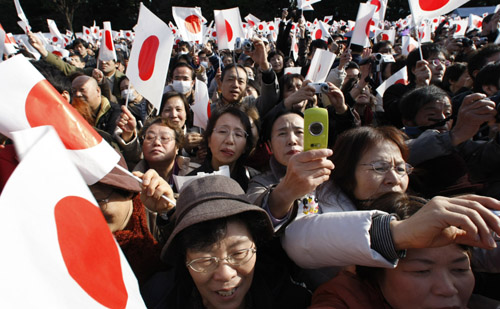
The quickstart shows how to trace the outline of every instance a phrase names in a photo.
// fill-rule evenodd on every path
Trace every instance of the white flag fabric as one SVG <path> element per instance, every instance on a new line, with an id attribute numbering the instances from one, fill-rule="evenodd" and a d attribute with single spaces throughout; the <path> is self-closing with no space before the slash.
<path id="1" fill-rule="evenodd" d="M 252 14 L 248 14 L 245 18 L 245 19 L 251 27 L 254 27 L 261 22 L 261 20 L 253 15 Z"/>
<path id="2" fill-rule="evenodd" d="M 298 0 L 298 2 L 297 7 L 304 10 L 311 10 L 313 9 L 311 5 L 315 3 L 322 1 L 320 0 Z"/>
<path id="3" fill-rule="evenodd" d="M 369 0 L 367 3 L 371 4 L 376 6 L 377 8 L 374 13 L 373 19 L 377 21 L 384 21 L 386 11 L 387 7 L 387 0 Z"/>
<path id="4" fill-rule="evenodd" d="M 1 111 L 0 116 L 0 133 L 12 138 L 11 132 L 46 125 L 51 125 L 55 128 L 66 147 L 70 156 L 89 186 L 98 181 L 113 169 L 120 157 L 115 151 L 50 84 L 32 65 L 24 56 L 18 55 L 0 64 L 0 92 L 3 96 L 3 100 L 0 100 Z M 22 158 L 22 153 L 18 154 Z"/>
<path id="5" fill-rule="evenodd" d="M 174 37 L 170 28 L 160 19 L 141 3 L 140 11 L 137 24 L 134 29 L 135 33 L 135 39 L 132 47 L 128 64 L 126 74 L 136 90 L 159 110 L 164 87 L 174 40 Z"/>
<path id="6" fill-rule="evenodd" d="M 63 46 L 66 44 L 65 43 L 64 39 L 57 26 L 54 20 L 48 19 L 47 18 L 47 22 L 50 33 L 52 37 L 52 44 L 57 45 Z"/>
<path id="7" fill-rule="evenodd" d="M 18 16 L 23 23 L 23 27 L 22 27 L 24 32 L 27 33 L 32 30 L 31 29 L 31 28 L 23 10 L 20 4 L 19 0 L 14 0 L 14 2 Z"/>
<path id="8" fill-rule="evenodd" d="M 453 37 L 456 38 L 463 38 L 465 35 L 469 22 L 467 18 L 466 19 L 450 21 L 450 26 L 455 25 L 456 25 L 455 32 L 453 33 Z"/>
<path id="9" fill-rule="evenodd" d="M 454 1 L 446 0 L 408 0 L 412 14 L 416 25 L 420 22 L 422 18 L 429 17 L 429 18 L 436 17 L 440 15 L 444 15 L 470 1 L 468 0 L 452 0 Z"/>
<path id="10" fill-rule="evenodd" d="M 369 35 L 371 26 L 375 24 L 372 18 L 377 7 L 373 5 L 364 3 L 360 3 L 360 4 L 354 29 L 351 39 L 351 44 L 354 44 L 366 47 L 370 45 L 369 39 Z"/>
<path id="11" fill-rule="evenodd" d="M 473 29 L 477 29 L 481 30 L 482 28 L 482 22 L 483 18 L 479 16 L 472 14 L 470 14 L 469 17 L 469 23 L 468 28 Z"/>
<path id="12" fill-rule="evenodd" d="M 194 115 L 193 124 L 198 127 L 206 129 L 207 124 L 211 114 L 210 107 L 210 103 L 207 85 L 203 82 L 197 79 L 196 78 L 195 86 L 194 103 L 191 107 Z"/>
<path id="13" fill-rule="evenodd" d="M 299 74 L 301 73 L 301 69 L 303 68 L 300 67 L 288 67 L 284 69 L 284 73 L 285 75 L 288 74 Z"/>
<path id="14" fill-rule="evenodd" d="M 329 51 L 321 49 L 316 49 L 308 71 L 305 79 L 311 81 L 315 83 L 323 83 L 326 79 L 335 59 L 335 54 Z"/>
<path id="15" fill-rule="evenodd" d="M 384 30 L 381 32 L 380 39 L 382 41 L 390 41 L 392 45 L 393 44 L 395 43 L 395 36 L 396 32 L 395 29 L 391 28 L 393 29 Z"/>
<path id="16" fill-rule="evenodd" d="M 14 132 L 14 144 L 18 144 L 18 138 L 36 141 L 25 155 L 7 182 L 0 198 L 0 208 L 2 212 L 0 219 L 0 236 L 4 251 L 12 253 L 0 255 L 0 288 L 2 292 L 0 308 L 33 308 L 42 306 L 48 308 L 145 308 L 136 279 L 125 257 L 113 237 L 95 200 L 81 176 L 67 155 L 64 147 L 53 128 L 48 126 Z M 26 222 L 36 222 L 36 229 L 26 229 Z M 21 208 L 23 215 L 19 215 Z"/>
<path id="17" fill-rule="evenodd" d="M 116 61 L 117 59 L 116 53 L 114 45 L 112 31 L 111 24 L 109 21 L 105 21 L 104 23 L 103 21 L 103 34 L 101 38 L 101 42 L 99 52 L 98 59 L 101 61 L 108 61 L 112 60 Z"/>
<path id="18" fill-rule="evenodd" d="M 298 61 L 297 60 L 299 56 L 299 49 L 297 40 L 297 36 L 294 30 L 292 36 L 291 49 L 292 55 L 294 59 L 294 61 Z M 292 27 L 293 27 L 296 25 L 294 24 Z"/>
<path id="19" fill-rule="evenodd" d="M 227 49 L 234 50 L 234 44 L 237 38 L 244 38 L 245 36 L 240 15 L 239 7 L 223 10 L 214 10 L 214 18 L 216 26 L 216 31 L 217 39 L 219 50 Z"/>
<path id="20" fill-rule="evenodd" d="M 402 36 L 402 54 L 407 56 L 410 52 L 419 47 L 418 41 L 417 41 L 410 36 Z"/>
<path id="21" fill-rule="evenodd" d="M 379 86 L 376 90 L 378 94 L 382 97 L 387 89 L 391 86 L 395 84 L 404 84 L 404 85 L 408 84 L 408 79 L 407 68 L 406 66 L 401 69 L 392 75 Z"/>
<path id="22" fill-rule="evenodd" d="M 4 61 L 3 60 L 3 56 L 5 52 L 5 48 L 6 42 L 5 44 L 6 38 L 7 40 L 6 34 L 4 30 L 0 24 L 0 62 Z"/>
<path id="23" fill-rule="evenodd" d="M 421 43 L 432 42 L 432 25 L 430 24 L 425 24 L 425 25 L 421 27 L 417 27 L 419 28 L 418 34 L 420 38 L 420 41 Z"/>
<path id="24" fill-rule="evenodd" d="M 172 7 L 172 14 L 180 34 L 185 41 L 196 42 L 203 42 L 202 22 L 203 18 L 201 8 L 197 7 Z"/>
<path id="25" fill-rule="evenodd" d="M 313 39 L 322 39 L 326 41 L 327 41 L 330 36 L 329 31 L 330 26 L 326 24 L 322 21 L 318 21 L 316 28 L 313 33 Z"/>

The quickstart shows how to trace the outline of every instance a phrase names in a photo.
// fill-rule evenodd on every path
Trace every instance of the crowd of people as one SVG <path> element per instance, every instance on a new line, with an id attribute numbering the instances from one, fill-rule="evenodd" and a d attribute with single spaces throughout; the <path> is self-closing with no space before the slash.
<path id="1" fill-rule="evenodd" d="M 252 38 L 253 50 L 219 50 L 214 40 L 201 45 L 182 41 L 174 46 L 164 93 L 159 111 L 133 87 L 126 74 L 129 48 L 117 49 L 117 61 L 97 60 L 98 51 L 86 41 L 76 38 L 68 47 L 71 55 L 64 59 L 48 51 L 39 37 L 29 32 L 29 43 L 41 54 L 41 60 L 31 62 L 121 156 L 120 164 L 142 179 L 142 184 L 116 168 L 90 188 L 138 280 L 146 306 L 155 308 L 497 308 L 500 302 L 496 288 L 500 282 L 500 253 L 494 233 L 500 233 L 500 219 L 490 209 L 500 210 L 500 110 L 500 45 L 493 42 L 499 35 L 500 11 L 485 16 L 481 30 L 471 29 L 464 38 L 453 38 L 447 17 L 435 30 L 432 42 L 424 43 L 405 56 L 400 47 L 406 29 L 399 29 L 394 42 L 379 40 L 368 48 L 349 43 L 349 34 L 340 27 L 326 40 L 312 38 L 302 17 L 298 19 L 298 32 L 292 27 L 293 21 L 284 10 L 276 40 L 257 34 Z M 304 151 L 304 110 L 315 107 L 325 108 L 328 113 L 328 148 Z M 322 48 L 338 55 L 325 81 L 327 89 L 317 91 L 305 77 L 315 52 Z M 209 91 L 211 115 L 204 129 L 193 124 L 196 82 L 203 82 Z M 18 162 L 11 141 L 2 137 L 0 191 Z M 409 83 L 392 85 L 379 97 L 374 89 L 406 65 Z M 178 189 L 173 177 L 217 172 L 222 166 L 228 166 L 230 177 L 215 175 L 198 178 Z M 289 48 L 296 38 L 300 48 L 296 59 Z M 300 67 L 301 73 L 284 74 L 287 67 Z M 165 194 L 176 206 L 160 197 Z"/>

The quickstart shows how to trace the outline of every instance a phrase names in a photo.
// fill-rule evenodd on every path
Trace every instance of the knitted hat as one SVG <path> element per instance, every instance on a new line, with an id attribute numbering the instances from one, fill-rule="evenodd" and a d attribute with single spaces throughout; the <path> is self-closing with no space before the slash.
<path id="1" fill-rule="evenodd" d="M 176 237 L 180 232 L 189 227 L 199 223 L 231 216 L 242 213 L 250 213 L 264 219 L 267 223 L 265 234 L 268 238 L 272 237 L 274 231 L 270 220 L 267 213 L 259 207 L 251 204 L 246 198 L 245 193 L 236 181 L 226 176 L 215 175 L 196 179 L 190 182 L 181 190 L 173 218 L 175 226 L 171 234 L 162 250 L 161 257 L 164 261 L 168 260 L 173 250 L 171 248 Z"/>

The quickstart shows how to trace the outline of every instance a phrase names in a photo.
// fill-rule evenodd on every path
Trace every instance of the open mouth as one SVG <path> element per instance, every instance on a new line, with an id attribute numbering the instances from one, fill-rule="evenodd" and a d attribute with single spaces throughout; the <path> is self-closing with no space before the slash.
<path id="1" fill-rule="evenodd" d="M 231 150 L 227 149 L 225 149 L 221 150 L 222 153 L 227 156 L 233 156 L 235 152 Z"/>
<path id="2" fill-rule="evenodd" d="M 229 290 L 224 290 L 216 291 L 217 294 L 224 297 L 228 297 L 232 296 L 235 292 L 237 288 L 233 288 Z"/>

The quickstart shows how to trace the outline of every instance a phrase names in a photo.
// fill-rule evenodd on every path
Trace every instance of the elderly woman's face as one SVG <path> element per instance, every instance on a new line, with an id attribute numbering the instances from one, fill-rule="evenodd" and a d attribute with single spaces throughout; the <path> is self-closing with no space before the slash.
<path id="1" fill-rule="evenodd" d="M 368 200 L 375 199 L 388 192 L 405 192 L 408 186 L 409 179 L 407 173 L 398 173 L 397 170 L 404 169 L 405 162 L 402 157 L 401 152 L 397 145 L 390 141 L 386 141 L 377 144 L 368 149 L 361 157 L 355 169 L 355 177 L 356 185 L 353 193 L 355 198 L 359 200 Z M 386 172 L 376 171 L 371 164 L 385 162 L 392 167 Z"/>
<path id="2" fill-rule="evenodd" d="M 271 138 L 271 150 L 276 161 L 285 166 L 287 166 L 289 161 L 292 156 L 303 151 L 304 121 L 302 117 L 293 113 L 289 113 L 277 118 L 272 127 Z"/>
<path id="3" fill-rule="evenodd" d="M 188 267 L 189 272 L 202 298 L 205 308 L 240 308 L 244 307 L 244 299 L 252 284 L 256 258 L 255 254 L 247 261 L 238 266 L 229 264 L 226 260 L 220 260 L 232 255 L 241 255 L 237 252 L 245 251 L 245 249 L 255 248 L 255 244 L 247 227 L 242 222 L 230 222 L 227 224 L 226 235 L 222 240 L 207 250 L 199 251 L 191 249 L 187 249 L 186 256 L 186 262 L 190 262 L 195 259 L 211 257 L 215 257 L 219 259 L 219 263 L 215 270 L 208 272 L 198 272 Z"/>
<path id="4" fill-rule="evenodd" d="M 170 127 L 177 128 L 182 128 L 185 124 L 186 118 L 187 116 L 183 100 L 179 97 L 171 97 L 165 104 L 161 113 L 161 118 L 165 120 Z"/>
<path id="5" fill-rule="evenodd" d="M 153 163 L 166 162 L 171 162 L 175 157 L 177 150 L 174 130 L 167 126 L 158 124 L 152 124 L 148 129 L 145 135 L 142 148 L 144 156 L 144 158 L 149 164 Z"/>
<path id="6" fill-rule="evenodd" d="M 474 286 L 474 277 L 470 267 L 470 259 L 466 252 L 457 245 L 449 245 L 444 247 L 436 248 L 412 249 L 407 250 L 407 256 L 399 261 L 397 268 L 384 270 L 384 275 L 379 281 L 382 293 L 392 308 L 466 308 Z"/>
<path id="7" fill-rule="evenodd" d="M 223 165 L 230 165 L 236 162 L 245 151 L 248 135 L 252 132 L 246 132 L 243 124 L 239 118 L 229 113 L 226 113 L 219 117 L 214 127 L 214 130 L 208 139 L 208 146 L 212 154 L 212 167 L 216 169 Z"/>

